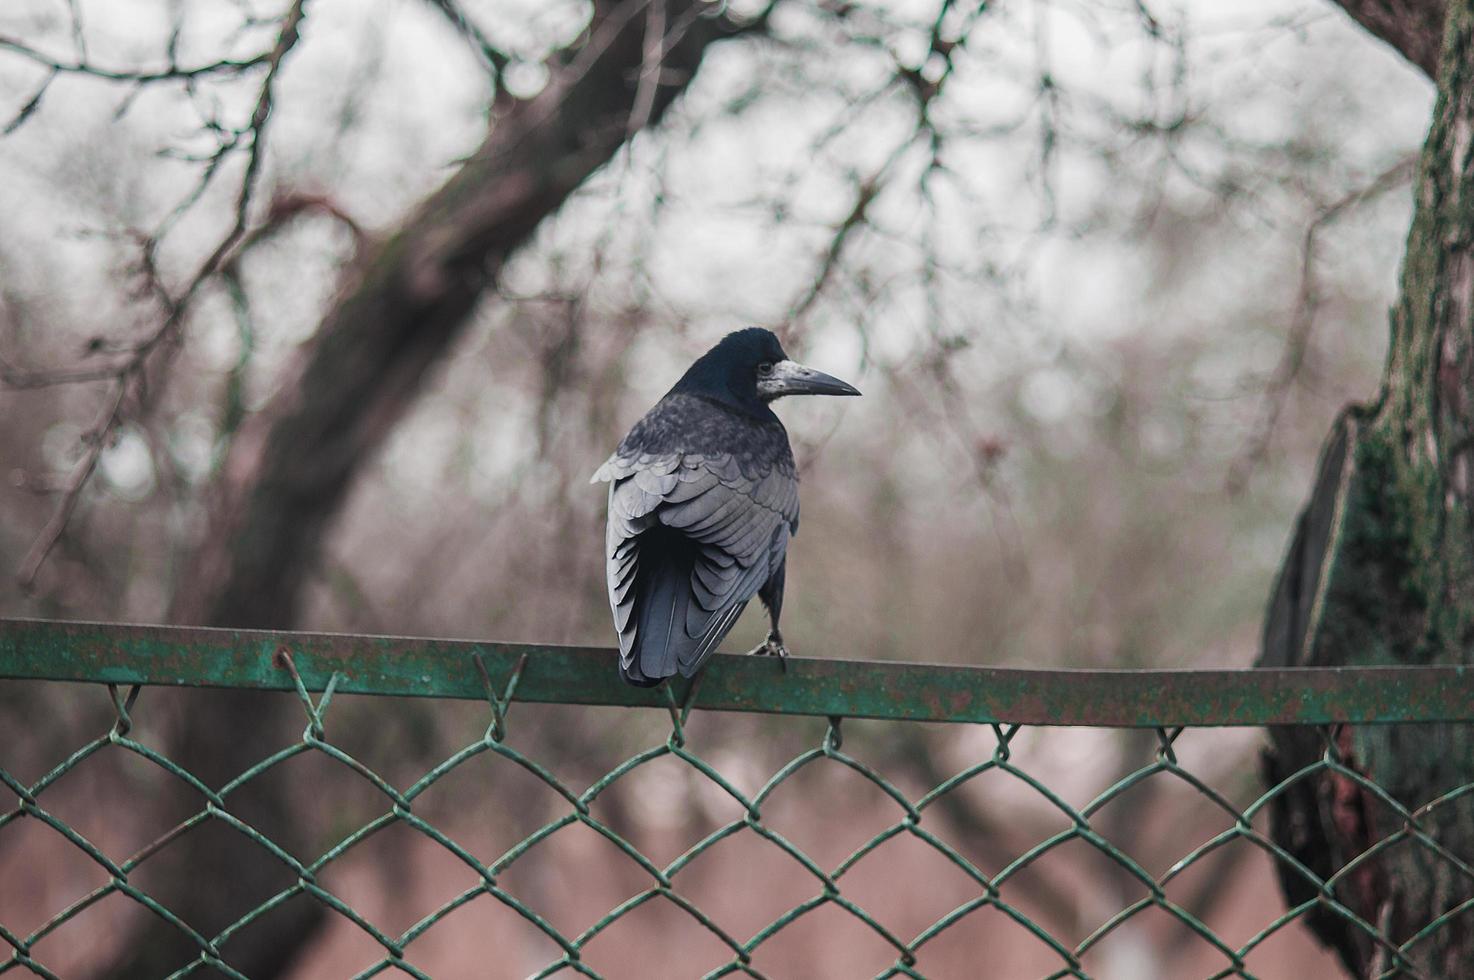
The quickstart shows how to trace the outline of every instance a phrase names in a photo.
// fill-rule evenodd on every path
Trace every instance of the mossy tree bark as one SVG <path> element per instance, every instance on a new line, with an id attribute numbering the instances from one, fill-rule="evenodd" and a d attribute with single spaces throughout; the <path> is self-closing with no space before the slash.
<path id="1" fill-rule="evenodd" d="M 1439 96 L 1415 186 L 1415 213 L 1407 244 L 1382 388 L 1375 403 L 1345 410 L 1328 438 L 1315 485 L 1275 588 L 1265 626 L 1261 665 L 1469 664 L 1474 655 L 1474 354 L 1474 0 L 1450 0 L 1438 63 Z M 1370 726 L 1337 731 L 1330 744 L 1354 776 L 1325 773 L 1300 781 L 1277 799 L 1270 820 L 1275 839 L 1324 879 L 1389 835 L 1399 840 L 1336 881 L 1335 898 L 1351 912 L 1401 945 L 1447 912 L 1458 911 L 1406 949 L 1412 967 L 1427 979 L 1467 976 L 1474 961 L 1474 903 L 1474 842 L 1474 796 L 1464 795 L 1414 815 L 1435 848 L 1407 833 L 1408 823 L 1371 785 L 1413 810 L 1474 779 L 1474 734 L 1465 726 Z M 1394 970 L 1396 960 L 1358 924 L 1324 906 L 1307 919 L 1356 976 L 1379 976 Z M 1316 733 L 1273 731 L 1264 771 L 1271 786 L 1321 756 L 1326 746 Z M 1282 885 L 1293 904 L 1315 897 L 1315 889 L 1294 869 L 1280 867 Z"/>

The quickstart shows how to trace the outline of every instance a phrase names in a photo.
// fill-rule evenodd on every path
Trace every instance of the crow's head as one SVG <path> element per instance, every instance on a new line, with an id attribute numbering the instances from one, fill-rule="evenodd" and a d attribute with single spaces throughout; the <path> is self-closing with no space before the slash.
<path id="1" fill-rule="evenodd" d="M 785 395 L 860 395 L 859 391 L 843 381 L 793 361 L 787 357 L 777 337 L 767 329 L 751 327 L 729 334 L 693 364 L 672 391 L 699 395 L 748 408 L 756 408 Z"/>

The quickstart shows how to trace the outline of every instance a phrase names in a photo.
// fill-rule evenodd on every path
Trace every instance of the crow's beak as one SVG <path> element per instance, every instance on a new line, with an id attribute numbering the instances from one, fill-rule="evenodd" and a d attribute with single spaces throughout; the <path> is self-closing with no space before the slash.
<path id="1" fill-rule="evenodd" d="M 859 396 L 861 392 L 847 383 L 827 374 L 789 360 L 774 363 L 771 373 L 765 377 L 759 377 L 757 385 L 759 396 L 764 399 L 771 399 L 787 395 L 838 395 Z"/>

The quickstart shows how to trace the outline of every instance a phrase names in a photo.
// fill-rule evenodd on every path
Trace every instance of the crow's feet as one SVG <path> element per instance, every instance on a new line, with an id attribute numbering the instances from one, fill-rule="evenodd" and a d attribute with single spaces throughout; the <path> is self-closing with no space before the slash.
<path id="1" fill-rule="evenodd" d="M 783 642 L 781 635 L 776 630 L 770 632 L 765 641 L 750 651 L 748 655 L 757 656 L 774 656 L 778 658 L 784 674 L 786 671 L 786 662 L 789 652 Z"/>

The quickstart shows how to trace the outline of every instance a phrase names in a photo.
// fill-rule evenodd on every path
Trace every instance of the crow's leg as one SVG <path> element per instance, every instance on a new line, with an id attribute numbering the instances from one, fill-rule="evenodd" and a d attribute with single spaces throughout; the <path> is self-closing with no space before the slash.
<path id="1" fill-rule="evenodd" d="M 784 644 L 779 627 L 783 598 L 786 562 L 781 563 L 760 589 L 758 594 L 769 614 L 770 622 L 770 630 L 765 641 L 749 652 L 750 655 L 769 656 L 777 656 L 783 670 L 786 674 L 786 662 L 789 652 Z"/>

